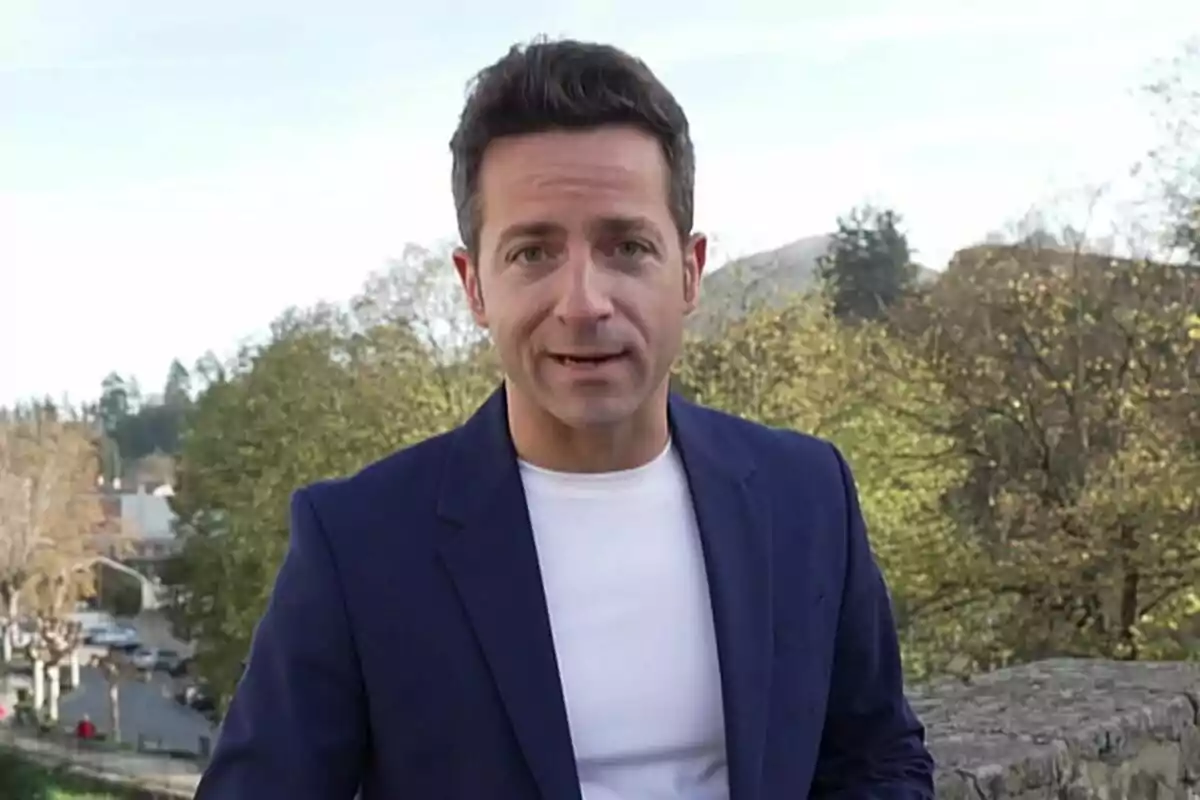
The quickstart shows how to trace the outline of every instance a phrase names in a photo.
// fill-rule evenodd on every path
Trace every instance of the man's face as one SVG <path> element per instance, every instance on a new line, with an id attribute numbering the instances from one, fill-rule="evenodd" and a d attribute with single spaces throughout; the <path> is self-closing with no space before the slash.
<path id="1" fill-rule="evenodd" d="M 475 263 L 462 250 L 454 258 L 476 321 L 490 331 L 510 384 L 525 399 L 570 427 L 610 425 L 624 420 L 665 389 L 667 374 L 680 349 L 685 316 L 694 308 L 707 246 L 700 235 L 683 247 L 668 206 L 668 166 L 656 139 L 634 128 L 612 126 L 583 131 L 558 131 L 501 138 L 488 147 L 481 168 L 478 187 L 482 221 Z"/>

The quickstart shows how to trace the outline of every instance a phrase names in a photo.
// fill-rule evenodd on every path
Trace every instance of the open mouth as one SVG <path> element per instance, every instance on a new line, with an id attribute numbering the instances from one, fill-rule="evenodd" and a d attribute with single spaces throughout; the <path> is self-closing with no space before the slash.
<path id="1" fill-rule="evenodd" d="M 579 368 L 599 367 L 617 360 L 625 355 L 624 351 L 614 353 L 604 354 L 551 354 L 551 358 L 557 363 L 564 366 Z"/>

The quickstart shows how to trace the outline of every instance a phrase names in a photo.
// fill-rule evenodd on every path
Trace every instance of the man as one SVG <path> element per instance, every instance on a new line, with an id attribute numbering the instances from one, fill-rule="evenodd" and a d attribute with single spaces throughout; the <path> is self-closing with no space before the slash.
<path id="1" fill-rule="evenodd" d="M 453 259 L 475 320 L 489 331 L 505 372 L 504 386 L 462 427 L 397 453 L 350 478 L 304 487 L 293 498 L 291 544 L 198 797 L 202 800 L 349 800 L 360 787 L 364 800 L 795 800 L 806 797 L 931 798 L 931 764 L 920 725 L 904 699 L 898 648 L 885 585 L 872 558 L 848 467 L 832 445 L 797 433 L 767 429 L 669 396 L 668 372 L 681 347 L 684 317 L 696 306 L 707 243 L 692 231 L 694 159 L 687 121 L 678 103 L 642 63 L 611 47 L 562 40 L 515 49 L 478 77 L 452 140 L 453 188 L 464 247 Z"/>
<path id="2" fill-rule="evenodd" d="M 75 731 L 76 737 L 81 740 L 91 740 L 96 738 L 97 732 L 96 727 L 87 714 L 84 714 L 78 722 Z"/>

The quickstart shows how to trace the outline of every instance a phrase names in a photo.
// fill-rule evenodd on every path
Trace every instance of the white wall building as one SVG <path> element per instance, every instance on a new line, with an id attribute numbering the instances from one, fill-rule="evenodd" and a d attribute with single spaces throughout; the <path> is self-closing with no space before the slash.
<path id="1" fill-rule="evenodd" d="M 138 557 L 151 559 L 165 557 L 177 552 L 180 544 L 177 538 L 174 525 L 176 517 L 169 505 L 170 487 L 163 487 L 150 494 L 140 487 L 136 493 L 126 493 L 119 495 L 122 534 L 132 540 Z"/>

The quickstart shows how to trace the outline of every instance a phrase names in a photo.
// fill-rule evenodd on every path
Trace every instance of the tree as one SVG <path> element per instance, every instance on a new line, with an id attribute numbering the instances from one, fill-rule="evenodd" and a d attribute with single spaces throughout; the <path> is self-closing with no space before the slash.
<path id="1" fill-rule="evenodd" d="M 1200 265 L 1200 156 L 1200 70 L 1200 37 L 1188 42 L 1179 54 L 1167 63 L 1160 77 L 1148 86 L 1147 90 L 1156 103 L 1155 111 L 1163 137 L 1162 143 L 1150 153 L 1150 163 L 1158 172 L 1162 185 L 1170 227 L 1169 244 L 1182 251 L 1192 265 Z"/>
<path id="2" fill-rule="evenodd" d="M 930 408 L 921 415 L 931 432 L 951 437 L 968 465 L 965 482 L 950 498 L 955 516 L 986 554 L 986 568 L 948 580 L 942 590 L 963 614 L 983 608 L 1001 646 L 980 658 L 1023 660 L 1066 654 L 1127 658 L 1179 657 L 1185 651 L 1178 632 L 1200 613 L 1200 403 L 1200 344 L 1188 334 L 1188 319 L 1200 300 L 1200 285 L 1194 272 L 1167 264 L 1024 246 L 987 246 L 961 252 L 932 290 L 897 317 L 924 366 L 943 385 L 950 408 Z"/>
<path id="3" fill-rule="evenodd" d="M 843 320 L 878 320 L 885 311 L 911 290 L 916 278 L 916 270 L 910 259 L 911 254 L 906 236 L 901 229 L 901 217 L 893 210 L 864 205 L 853 209 L 840 219 L 827 253 L 818 260 L 818 273 L 830 298 L 834 315 Z"/>
<path id="4" fill-rule="evenodd" d="M 180 436 L 192 401 L 192 377 L 188 369 L 176 358 L 171 364 L 162 397 L 142 402 L 135 380 L 126 380 L 116 373 L 111 373 L 102 383 L 102 395 L 95 408 L 104 436 L 101 446 L 104 478 L 114 486 L 117 479 L 127 483 L 138 483 L 139 474 L 147 471 L 147 465 L 142 463 L 146 459 L 172 458 L 178 453 Z M 152 463 L 148 469 L 158 474 L 164 473 L 161 463 Z"/>
<path id="5" fill-rule="evenodd" d="M 41 701 L 45 698 L 48 721 L 52 725 L 58 724 L 61 694 L 61 674 L 67 660 L 75 655 L 81 643 L 81 625 L 64 616 L 66 609 L 60 609 L 56 612 L 46 611 L 36 617 L 33 631 L 26 649 L 26 654 L 32 664 L 35 683 L 35 710 L 41 711 Z M 44 677 L 48 678 L 49 689 L 47 695 L 37 689 Z M 65 600 L 66 592 L 56 586 L 51 591 L 62 592 Z"/>
<path id="6" fill-rule="evenodd" d="M 125 417 L 118 425 L 114 438 L 120 450 L 126 472 L 133 468 L 136 461 L 154 454 L 174 455 L 178 452 L 180 436 L 188 408 L 183 405 L 154 402 L 142 405 L 138 412 Z"/>
<path id="7" fill-rule="evenodd" d="M 408 259 L 383 276 L 375 276 L 349 309 L 326 305 L 286 313 L 274 323 L 267 343 L 245 349 L 196 399 L 182 446 L 178 488 L 173 504 L 188 539 L 177 574 L 179 604 L 172 614 L 198 643 L 197 664 L 223 703 L 240 677 L 252 632 L 263 610 L 287 543 L 289 495 L 298 487 L 319 479 L 348 474 L 400 447 L 432 435 L 462 421 L 495 385 L 496 373 L 484 353 L 444 325 L 438 276 L 427 273 L 439 269 L 453 275 L 449 262 L 410 250 Z"/>
<path id="8" fill-rule="evenodd" d="M 112 372 L 102 380 L 102 391 L 98 406 L 98 412 L 104 431 L 110 436 L 114 435 L 121 420 L 131 413 L 131 402 L 129 385 L 117 372 Z"/>
<path id="9" fill-rule="evenodd" d="M 87 424 L 41 407 L 20 408 L 0 416 L 0 597 L 3 601 L 6 621 L 9 626 L 19 617 L 22 597 L 40 586 L 47 576 L 61 576 L 65 567 L 87 558 L 105 517 L 96 488 L 99 469 L 96 442 Z M 11 658 L 11 636 L 4 637 L 4 660 Z"/>
<path id="10" fill-rule="evenodd" d="M 948 570 L 956 574 L 971 571 L 979 556 L 941 508 L 942 497 L 962 480 L 963 465 L 948 436 L 931 434 L 915 417 L 930 403 L 937 403 L 942 392 L 929 371 L 909 356 L 879 323 L 841 326 L 821 298 L 799 296 L 772 307 L 762 307 L 711 337 L 689 341 L 676 374 L 679 385 L 696 400 L 771 426 L 800 430 L 833 440 L 854 469 L 873 545 L 886 574 L 898 614 L 908 671 L 916 678 L 938 669 L 957 654 L 966 641 L 988 636 L 982 625 L 973 626 L 947 608 L 935 614 L 921 612 L 942 602 L 937 577 Z M 888 359 L 900 379 L 871 368 L 871 360 Z"/>
<path id="11" fill-rule="evenodd" d="M 106 683 L 109 712 L 109 722 L 112 741 L 118 743 L 122 742 L 120 707 L 120 687 L 123 682 L 142 677 L 140 672 L 132 663 L 126 653 L 111 648 L 106 654 L 92 658 L 91 665 L 99 670 Z"/>
<path id="12" fill-rule="evenodd" d="M 171 364 L 163 394 L 163 405 L 172 408 L 186 409 L 190 405 L 192 392 L 190 373 L 180 360 L 174 359 Z"/>

